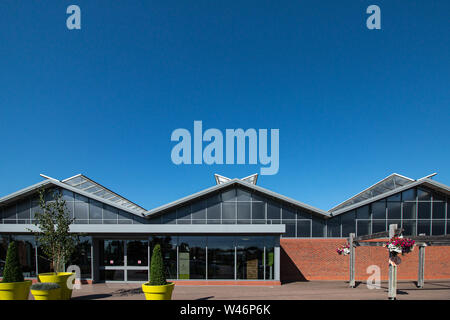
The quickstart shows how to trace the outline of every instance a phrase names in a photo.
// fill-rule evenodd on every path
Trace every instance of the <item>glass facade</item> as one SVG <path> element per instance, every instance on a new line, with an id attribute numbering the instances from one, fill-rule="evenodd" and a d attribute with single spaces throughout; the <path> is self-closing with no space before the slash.
<path id="1" fill-rule="evenodd" d="M 405 230 L 404 235 L 439 235 L 448 234 L 449 230 L 448 205 L 450 197 L 420 186 L 414 187 L 330 218 L 321 215 L 268 196 L 260 192 L 242 187 L 232 187 L 204 197 L 149 218 L 145 218 L 64 189 L 60 189 L 69 212 L 77 224 L 242 224 L 284 224 L 287 230 L 281 237 L 288 238 L 331 238 L 348 237 L 349 233 L 363 235 L 388 230 L 389 224 L 396 223 Z M 39 211 L 38 200 L 35 194 L 14 203 L 0 207 L 0 224 L 26 224 L 35 222 L 35 213 Z M 38 264 L 44 270 L 49 269 L 38 253 Z M 196 247 L 197 253 L 201 255 L 200 247 Z M 204 277 L 198 273 L 197 277 Z"/>
<path id="2" fill-rule="evenodd" d="M 179 236 L 167 236 L 163 237 L 157 236 L 149 238 L 153 248 L 156 243 L 161 244 L 165 267 L 168 279 L 177 280 L 274 280 L 274 248 L 279 245 L 279 236 L 233 236 L 229 235 L 193 236 L 181 235 Z"/>
<path id="3" fill-rule="evenodd" d="M 188 235 L 168 236 L 153 236 L 146 240 L 98 240 L 99 246 L 99 281 L 147 281 L 149 276 L 148 271 L 148 262 L 156 244 L 160 244 L 164 262 L 164 268 L 167 279 L 176 280 L 274 280 L 275 264 L 275 247 L 279 246 L 279 236 L 267 236 L 197 235 Z"/>
<path id="4" fill-rule="evenodd" d="M 36 278 L 37 273 L 43 273 L 52 271 L 51 266 L 51 262 L 43 252 L 33 235 L 0 235 L 0 277 L 2 277 L 9 242 L 13 240 L 17 242 L 20 263 L 21 263 L 23 274 L 25 278 Z M 92 258 L 91 251 L 92 241 L 91 237 L 85 237 L 80 237 L 80 240 L 66 266 L 73 265 L 79 266 L 81 271 L 80 278 L 83 279 L 92 279 Z"/>
<path id="5" fill-rule="evenodd" d="M 388 230 L 390 224 L 395 224 L 404 229 L 403 235 L 443 235 L 448 234 L 448 211 L 450 199 L 439 193 L 420 187 L 417 188 L 412 188 L 340 215 L 327 221 L 328 236 L 344 237 L 348 237 L 349 233 L 355 232 L 357 236 L 386 231 Z M 341 219 L 341 231 L 340 235 L 334 232 L 337 227 L 339 216 Z M 352 218 L 356 215 L 356 219 Z"/>

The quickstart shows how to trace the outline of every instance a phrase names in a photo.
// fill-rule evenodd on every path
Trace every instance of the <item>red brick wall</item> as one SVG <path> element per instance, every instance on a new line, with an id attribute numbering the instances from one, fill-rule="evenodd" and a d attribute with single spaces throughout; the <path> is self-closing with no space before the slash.
<path id="1" fill-rule="evenodd" d="M 336 248 L 346 243 L 346 239 L 281 239 L 280 274 L 282 282 L 306 280 L 349 280 L 349 256 L 337 255 Z M 370 276 L 366 272 L 367 267 L 371 265 L 378 265 L 381 269 L 381 274 L 382 280 L 388 280 L 388 256 L 387 249 L 383 247 L 358 247 L 355 249 L 356 261 L 355 265 L 356 271 L 356 280 L 365 281 Z M 425 280 L 438 279 L 450 279 L 450 247 L 439 247 L 427 247 L 425 251 Z M 402 261 L 398 268 L 398 279 L 409 280 L 417 280 L 418 268 L 418 248 L 416 247 L 414 251 L 401 257 Z"/>

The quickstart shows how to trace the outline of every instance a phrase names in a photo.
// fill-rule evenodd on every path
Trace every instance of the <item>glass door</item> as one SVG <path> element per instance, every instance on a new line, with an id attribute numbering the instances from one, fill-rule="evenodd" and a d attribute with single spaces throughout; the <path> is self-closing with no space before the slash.
<path id="1" fill-rule="evenodd" d="M 127 240 L 126 253 L 127 268 L 126 273 L 126 281 L 130 282 L 135 281 L 143 282 L 148 281 L 148 240 Z"/>
<path id="2" fill-rule="evenodd" d="M 115 281 L 122 282 L 132 282 L 134 281 L 143 282 L 148 280 L 148 240 L 113 240 L 99 240 L 100 256 L 100 280 L 107 282 Z"/>

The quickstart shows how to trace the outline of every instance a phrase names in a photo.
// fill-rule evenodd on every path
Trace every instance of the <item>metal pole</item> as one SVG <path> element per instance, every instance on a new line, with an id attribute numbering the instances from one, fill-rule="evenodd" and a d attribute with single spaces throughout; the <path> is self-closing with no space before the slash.
<path id="1" fill-rule="evenodd" d="M 390 263 L 389 264 L 389 280 L 388 299 L 391 300 L 396 300 L 397 284 L 397 280 L 396 282 L 397 276 L 397 266 L 395 266 Z M 389 225 L 389 238 L 391 239 L 394 235 L 396 231 L 397 227 L 397 224 L 393 224 Z M 393 254 L 389 253 L 389 258 L 391 258 Z"/>
<path id="2" fill-rule="evenodd" d="M 349 238 L 350 251 L 349 258 L 350 277 L 349 286 L 350 288 L 354 288 L 355 286 L 355 254 L 354 239 L 355 235 L 354 233 L 350 233 Z"/>
<path id="3" fill-rule="evenodd" d="M 417 287 L 419 288 L 423 288 L 424 284 L 424 273 L 425 255 L 425 245 L 420 245 L 419 248 L 419 263 L 418 278 Z"/>

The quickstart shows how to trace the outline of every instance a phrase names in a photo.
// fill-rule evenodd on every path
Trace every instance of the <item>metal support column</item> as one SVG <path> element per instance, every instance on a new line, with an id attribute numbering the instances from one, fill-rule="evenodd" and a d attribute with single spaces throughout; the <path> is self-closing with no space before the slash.
<path id="1" fill-rule="evenodd" d="M 355 254 L 354 239 L 355 235 L 354 233 L 350 233 L 349 238 L 349 248 L 350 252 L 349 255 L 350 273 L 349 286 L 350 288 L 354 288 L 355 286 Z"/>
<path id="2" fill-rule="evenodd" d="M 425 245 L 420 245 L 419 248 L 419 263 L 418 278 L 417 287 L 419 288 L 423 288 L 424 284 L 424 273 L 425 255 Z"/>

